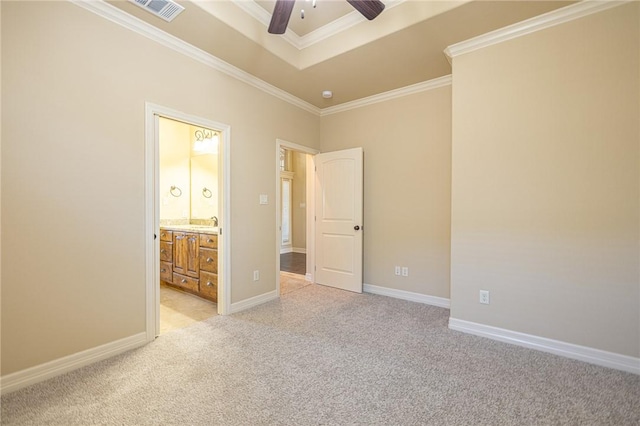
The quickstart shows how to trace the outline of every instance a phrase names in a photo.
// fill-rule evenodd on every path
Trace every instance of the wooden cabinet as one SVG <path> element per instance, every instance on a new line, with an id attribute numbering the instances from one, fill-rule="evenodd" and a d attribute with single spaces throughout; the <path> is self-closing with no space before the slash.
<path id="1" fill-rule="evenodd" d="M 200 280 L 200 292 L 204 297 L 217 302 L 217 274 L 211 273 L 205 271 L 201 271 Z"/>
<path id="2" fill-rule="evenodd" d="M 175 286 L 204 298 L 217 302 L 217 271 L 218 257 L 217 244 L 218 236 L 214 234 L 190 232 L 179 230 L 173 230 L 162 228 L 160 234 L 160 280 L 169 285 Z"/>
<path id="3" fill-rule="evenodd" d="M 160 232 L 160 281 L 172 282 L 173 278 L 173 232 L 171 231 L 162 229 Z"/>
<path id="4" fill-rule="evenodd" d="M 195 233 L 179 232 L 173 231 L 173 257 L 174 263 L 173 267 L 174 273 L 185 275 L 196 278 L 199 278 L 199 235 Z"/>

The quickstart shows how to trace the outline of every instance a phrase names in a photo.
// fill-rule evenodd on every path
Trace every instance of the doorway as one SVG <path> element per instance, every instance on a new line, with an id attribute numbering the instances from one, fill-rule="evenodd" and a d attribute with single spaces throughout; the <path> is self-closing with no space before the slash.
<path id="1" fill-rule="evenodd" d="M 161 330 L 161 312 L 174 311 L 174 328 L 214 315 L 228 313 L 230 306 L 230 290 L 229 267 L 230 263 L 229 164 L 230 126 L 153 104 L 146 103 L 146 153 L 145 157 L 146 181 L 146 248 L 147 340 L 151 341 L 167 328 L 166 323 Z M 169 148 L 161 140 L 165 135 L 174 140 Z M 169 164 L 162 160 L 164 155 L 169 158 Z M 182 145 L 173 142 L 183 139 Z M 169 153 L 163 153 L 162 149 L 169 149 Z"/>
<path id="2" fill-rule="evenodd" d="M 276 170 L 277 182 L 276 186 L 277 212 L 277 251 L 276 268 L 277 274 L 276 285 L 277 295 L 283 295 L 297 290 L 313 283 L 313 240 L 313 189 L 314 185 L 313 157 L 318 151 L 296 144 L 281 140 L 276 140 Z"/>
<path id="3" fill-rule="evenodd" d="M 194 125 L 160 116 L 158 120 L 159 162 L 159 194 L 160 246 L 160 315 L 160 334 L 183 328 L 217 315 L 217 241 L 219 221 L 218 182 L 219 144 L 220 134 L 218 130 Z M 203 254 L 212 261 L 200 262 Z"/>

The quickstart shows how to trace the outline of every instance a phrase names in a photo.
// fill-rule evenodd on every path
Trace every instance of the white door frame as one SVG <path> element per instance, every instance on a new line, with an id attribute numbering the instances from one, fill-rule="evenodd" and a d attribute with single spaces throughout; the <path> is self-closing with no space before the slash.
<path id="1" fill-rule="evenodd" d="M 146 305 L 146 333 L 147 341 L 153 341 L 159 334 L 159 261 L 159 238 L 153 238 L 159 234 L 159 145 L 157 120 L 160 116 L 198 126 L 210 128 L 221 131 L 221 140 L 218 170 L 222 172 L 222 179 L 219 179 L 219 216 L 221 227 L 218 243 L 220 248 L 219 253 L 218 290 L 218 314 L 223 315 L 230 313 L 231 303 L 231 253 L 230 249 L 231 233 L 230 196 L 230 140 L 231 126 L 189 114 L 166 107 L 146 102 L 145 107 L 145 213 Z"/>
<path id="2" fill-rule="evenodd" d="M 315 205 L 315 174 L 313 168 L 309 165 L 313 162 L 308 160 L 306 170 L 306 248 L 307 270 L 306 279 L 312 282 L 315 282 L 315 223 L 314 219 Z M 276 139 L 275 160 L 276 182 L 276 221 L 276 293 L 280 298 L 280 256 L 282 236 L 281 233 L 281 209 L 280 202 L 281 198 L 280 179 L 280 149 L 283 148 L 290 150 L 301 152 L 314 156 L 321 151 L 294 143 L 279 139 Z"/>

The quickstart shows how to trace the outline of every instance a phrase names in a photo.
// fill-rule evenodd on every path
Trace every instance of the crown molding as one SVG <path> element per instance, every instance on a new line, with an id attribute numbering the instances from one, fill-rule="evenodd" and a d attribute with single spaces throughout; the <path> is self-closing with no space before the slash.
<path id="1" fill-rule="evenodd" d="M 72 3 L 99 16 L 156 42 L 175 51 L 256 88 L 306 111 L 319 116 L 321 109 L 242 70 L 212 55 L 135 17 L 134 17 L 102 0 L 68 0 Z"/>
<path id="2" fill-rule="evenodd" d="M 348 29 L 367 20 L 360 13 L 355 10 L 303 36 L 299 35 L 289 28 L 282 34 L 282 38 L 288 42 L 298 50 L 302 50 Z M 234 4 L 266 27 L 270 25 L 271 15 L 265 9 L 260 6 L 253 0 L 231 0 Z M 407 0 L 385 0 L 385 10 L 388 10 L 402 3 Z"/>
<path id="3" fill-rule="evenodd" d="M 465 41 L 451 45 L 443 51 L 449 60 L 457 56 L 468 53 L 545 29 L 609 9 L 631 2 L 632 0 L 611 1 L 585 0 L 578 3 L 573 4 L 503 28 L 499 29 Z"/>
<path id="4" fill-rule="evenodd" d="M 321 117 L 367 106 L 397 98 L 406 96 L 434 89 L 451 85 L 452 83 L 452 75 L 444 76 L 396 89 L 356 100 L 344 103 L 331 107 L 323 108 L 320 113 Z"/>

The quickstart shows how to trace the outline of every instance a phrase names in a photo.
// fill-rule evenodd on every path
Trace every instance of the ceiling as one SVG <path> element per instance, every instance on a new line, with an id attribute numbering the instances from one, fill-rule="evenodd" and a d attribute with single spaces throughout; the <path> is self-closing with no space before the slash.
<path id="1" fill-rule="evenodd" d="M 318 0 L 315 10 L 310 0 L 297 0 L 285 35 L 267 34 L 267 28 L 275 0 L 214 0 L 178 1 L 186 10 L 168 23 L 127 1 L 107 0 L 110 4 L 237 67 L 319 108 L 325 108 L 451 74 L 451 67 L 443 51 L 447 46 L 568 5 L 572 1 L 400 0 L 383 0 L 387 7 L 374 21 L 367 21 L 344 0 Z M 322 98 L 322 90 L 333 90 L 333 99 Z M 305 8 L 305 19 L 300 19 L 300 8 Z"/>

